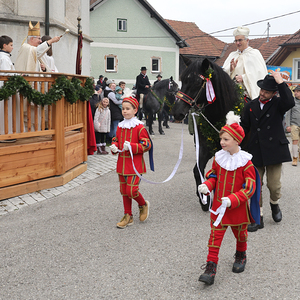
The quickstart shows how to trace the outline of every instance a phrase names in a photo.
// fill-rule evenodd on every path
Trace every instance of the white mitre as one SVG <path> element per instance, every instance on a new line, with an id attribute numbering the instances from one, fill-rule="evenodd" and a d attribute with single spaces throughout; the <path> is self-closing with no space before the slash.
<path id="1" fill-rule="evenodd" d="M 233 31 L 233 35 L 236 36 L 242 35 L 246 37 L 248 37 L 250 32 L 249 28 L 241 26 L 240 27 L 236 27 L 238 28 Z"/>

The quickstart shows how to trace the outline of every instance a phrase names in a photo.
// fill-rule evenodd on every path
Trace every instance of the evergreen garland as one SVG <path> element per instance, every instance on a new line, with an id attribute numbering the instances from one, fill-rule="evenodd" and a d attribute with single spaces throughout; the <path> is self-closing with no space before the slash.
<path id="1" fill-rule="evenodd" d="M 87 78 L 83 88 L 81 85 L 81 82 L 78 78 L 74 77 L 70 80 L 63 76 L 58 77 L 52 85 L 49 91 L 44 94 L 32 88 L 30 84 L 23 77 L 19 75 L 14 75 L 9 78 L 0 89 L 0 101 L 8 98 L 18 92 L 22 95 L 27 98 L 27 100 L 35 104 L 44 106 L 45 105 L 50 105 L 61 99 L 63 96 L 69 103 L 73 104 L 79 99 L 84 102 L 84 101 L 88 101 L 94 92 L 93 81 L 91 78 Z"/>
<path id="2" fill-rule="evenodd" d="M 206 139 L 206 141 L 208 148 L 213 155 L 218 150 L 219 146 L 219 133 L 215 131 L 208 122 L 204 119 L 202 115 L 200 114 L 199 116 L 195 116 L 196 121 L 198 126 L 198 130 L 200 130 L 202 134 Z M 242 86 L 237 84 L 236 87 L 236 92 L 237 90 L 239 100 L 236 102 L 234 106 L 231 110 L 237 115 L 241 115 L 241 114 L 243 110 L 245 101 L 244 96 L 244 91 L 242 87 Z M 189 130 L 191 134 L 194 134 L 193 120 L 191 115 L 192 111 L 197 113 L 197 109 L 192 108 L 189 115 Z M 225 125 L 226 121 L 226 117 L 224 117 L 224 118 L 215 124 L 213 125 L 218 129 L 220 129 Z M 205 115 L 205 111 L 203 114 Z"/>

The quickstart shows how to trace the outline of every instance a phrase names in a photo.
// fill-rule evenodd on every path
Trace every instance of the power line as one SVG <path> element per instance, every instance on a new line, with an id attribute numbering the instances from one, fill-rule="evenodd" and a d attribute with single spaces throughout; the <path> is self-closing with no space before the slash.
<path id="1" fill-rule="evenodd" d="M 161 36 L 156 36 L 148 37 L 150 36 L 144 37 L 146 36 L 140 37 L 136 36 L 132 37 L 127 37 L 122 36 L 116 37 L 117 36 L 111 37 L 93 36 L 90 38 L 110 39 L 110 38 L 115 39 L 121 38 L 124 39 L 124 38 L 129 39 L 147 39 L 152 38 L 150 39 L 156 38 L 160 39 L 161 38 L 167 38 L 169 37 Z M 275 17 L 269 18 L 263 20 L 257 21 L 251 23 L 245 24 L 242 26 L 247 26 L 256 24 L 275 19 L 279 18 L 298 13 L 300 12 L 300 10 L 281 15 Z M 233 27 L 217 31 L 210 33 L 204 33 L 203 35 L 199 35 L 190 37 L 188 37 L 183 41 L 189 40 L 194 38 L 205 37 L 218 33 L 234 29 L 236 29 L 236 25 L 235 27 Z M 232 35 L 217 35 L 213 37 L 232 37 Z M 291 34 L 289 33 L 287 34 L 270 34 L 269 36 L 287 35 Z M 251 36 L 262 36 L 260 35 L 248 35 Z"/>
<path id="2" fill-rule="evenodd" d="M 92 39 L 98 38 L 101 39 L 116 39 L 120 38 L 125 39 L 137 39 L 135 38 L 142 39 L 147 39 L 164 38 L 168 38 L 170 37 L 162 36 L 146 36 L 140 37 L 142 36 L 126 37 L 127 38 L 121 37 L 112 37 L 95 36 L 91 36 Z M 202 34 L 204 35 L 199 35 L 188 37 L 184 40 L 187 40 L 195 38 L 206 37 L 210 37 L 210 34 Z M 276 34 L 275 32 L 274 34 L 270 34 L 269 36 L 288 35 L 292 34 L 290 33 L 285 33 L 287 34 L 280 33 Z M 232 37 L 232 34 L 228 35 L 217 35 L 213 37 Z M 253 37 L 261 36 L 263 34 L 251 34 L 248 36 Z M 235 26 L 234 28 L 236 28 Z"/>
<path id="3" fill-rule="evenodd" d="M 275 17 L 269 18 L 262 20 L 246 24 L 242 25 L 244 26 L 247 26 L 263 22 L 271 20 L 278 18 L 284 17 L 290 15 L 297 13 L 299 13 L 300 11 L 299 9 L 298 11 L 296 11 L 289 13 L 281 15 Z M 234 29 L 236 29 L 236 27 L 232 27 L 227 29 L 216 31 L 209 34 L 211 35 L 217 33 L 226 31 Z"/>

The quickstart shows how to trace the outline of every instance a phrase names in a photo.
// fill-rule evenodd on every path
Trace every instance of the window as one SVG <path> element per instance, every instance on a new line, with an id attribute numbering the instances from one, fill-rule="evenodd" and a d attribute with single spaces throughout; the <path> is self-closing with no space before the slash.
<path id="1" fill-rule="evenodd" d="M 127 19 L 117 19 L 117 30 L 120 31 L 126 32 L 127 30 Z"/>
<path id="2" fill-rule="evenodd" d="M 105 57 L 105 67 L 106 65 L 105 71 L 108 72 L 117 72 L 117 56 L 115 55 L 108 55 L 106 56 Z"/>
<path id="3" fill-rule="evenodd" d="M 293 76 L 293 78 L 294 76 L 293 81 L 300 81 L 300 58 L 297 58 L 295 59 L 294 60 Z"/>
<path id="4" fill-rule="evenodd" d="M 152 73 L 161 73 L 161 58 L 156 57 L 152 57 L 151 70 Z"/>

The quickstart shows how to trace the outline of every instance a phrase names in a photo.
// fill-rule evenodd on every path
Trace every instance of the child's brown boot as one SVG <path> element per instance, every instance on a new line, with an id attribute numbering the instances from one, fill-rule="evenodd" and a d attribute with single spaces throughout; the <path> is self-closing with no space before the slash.
<path id="1" fill-rule="evenodd" d="M 141 222 L 143 222 L 148 218 L 149 214 L 149 208 L 150 206 L 149 201 L 146 200 L 145 203 L 146 201 L 145 205 L 141 206 L 139 206 L 140 214 L 139 218 Z"/>
<path id="2" fill-rule="evenodd" d="M 133 224 L 133 216 L 128 215 L 130 214 L 125 214 L 119 223 L 117 223 L 117 227 L 123 229 L 127 227 L 128 226 Z"/>
<path id="3" fill-rule="evenodd" d="M 292 166 L 297 166 L 297 159 L 298 161 L 297 157 L 293 157 Z"/>

